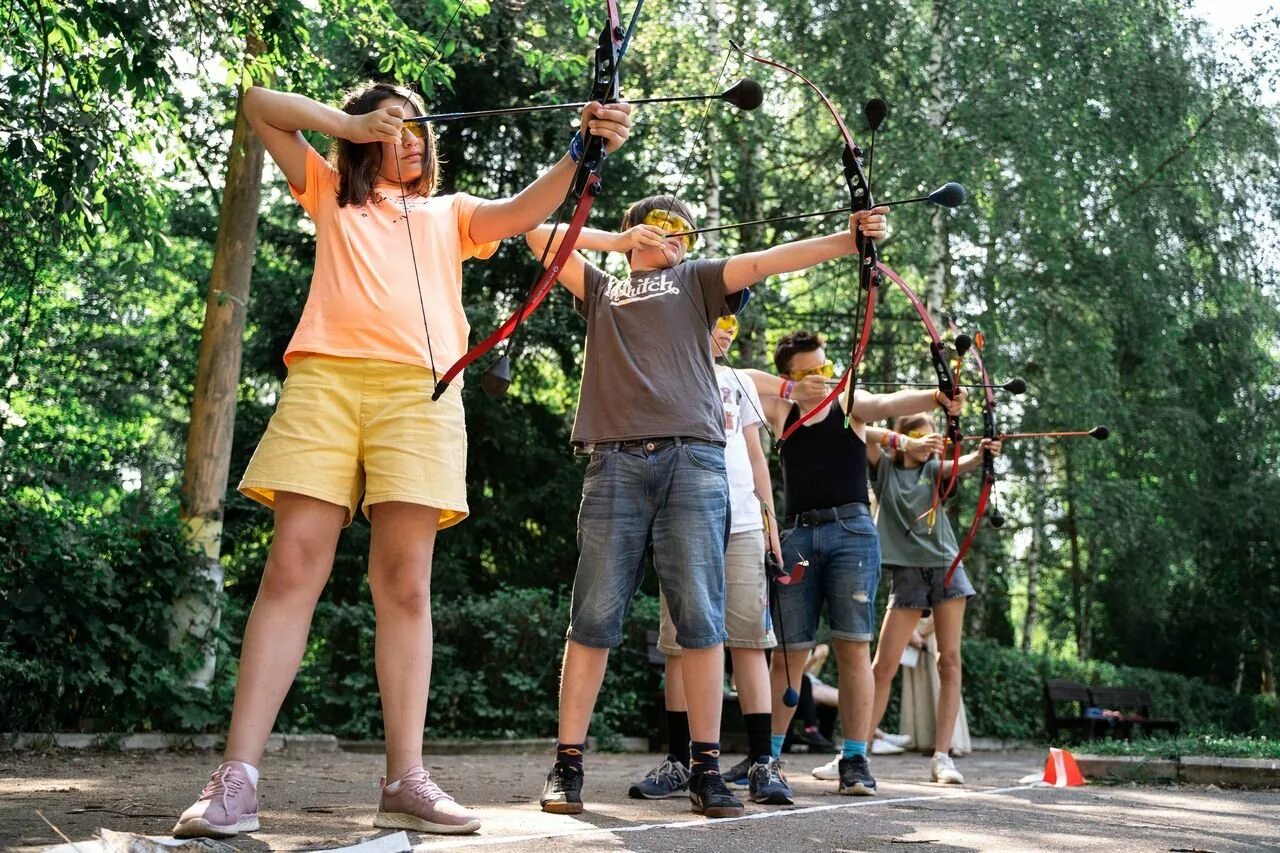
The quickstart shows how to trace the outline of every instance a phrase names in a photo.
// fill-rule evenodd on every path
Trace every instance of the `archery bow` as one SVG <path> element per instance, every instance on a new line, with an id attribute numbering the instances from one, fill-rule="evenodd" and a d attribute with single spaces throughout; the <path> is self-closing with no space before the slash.
<path id="1" fill-rule="evenodd" d="M 990 525 L 994 528 L 1002 527 L 1005 520 L 994 500 L 994 489 L 997 479 L 994 464 L 994 454 L 984 446 L 982 461 L 983 479 L 972 522 L 944 578 L 944 587 L 949 585 L 956 570 L 972 544 L 989 504 L 991 509 Z M 996 439 L 995 396 L 981 353 L 984 345 L 983 335 L 979 333 L 974 336 L 974 345 L 971 351 L 985 387 L 983 411 L 983 439 Z"/>
<path id="2" fill-rule="evenodd" d="M 880 271 L 905 295 L 918 315 L 929 337 L 930 358 L 937 379 L 937 390 L 949 399 L 953 398 L 957 390 L 956 380 L 948 358 L 947 348 L 927 308 L 919 297 L 900 275 L 887 266 L 879 264 Z M 940 467 L 935 483 L 934 496 L 929 510 L 925 513 L 929 518 L 929 524 L 932 528 L 938 507 L 945 499 L 941 491 L 942 472 Z M 958 417 L 946 414 L 946 437 L 955 444 L 963 440 Z M 953 472 L 960 456 L 958 448 L 953 446 L 951 463 Z M 957 352 L 965 345 L 962 337 L 957 342 Z M 983 378 L 983 384 L 989 384 L 989 379 Z"/>
<path id="3" fill-rule="evenodd" d="M 606 153 L 603 140 L 582 127 L 584 150 L 578 161 L 565 201 L 574 197 L 575 204 L 565 235 L 548 264 L 546 258 L 555 242 L 555 236 L 562 222 L 563 203 L 540 261 L 541 268 L 530 286 L 520 307 L 499 327 L 455 362 L 437 382 L 432 399 L 439 399 L 458 375 L 470 364 L 502 342 L 512 339 L 505 352 L 486 371 L 481 383 L 487 393 L 497 397 L 510 385 L 510 360 L 521 324 L 541 303 L 556 283 L 565 262 L 574 248 L 581 230 L 602 187 L 601 173 Z M 619 100 L 620 66 L 644 0 L 638 0 L 626 31 L 622 28 L 616 0 L 606 0 L 607 22 L 601 31 L 595 52 L 590 102 L 615 103 Z"/>
<path id="4" fill-rule="evenodd" d="M 859 287 L 866 292 L 865 303 L 859 303 L 859 309 L 854 318 L 854 328 L 859 330 L 849 368 L 835 388 L 813 409 L 802 415 L 783 432 L 779 440 L 784 441 L 798 429 L 839 398 L 851 381 L 856 385 L 856 373 L 869 341 L 878 287 L 878 251 L 875 241 L 865 238 L 860 232 L 857 236 L 860 261 L 859 272 Z M 849 213 L 870 209 L 874 206 L 869 181 L 862 165 L 862 151 L 855 143 L 842 117 L 828 96 L 814 83 L 795 69 L 780 62 L 752 54 L 732 39 L 730 43 L 734 50 L 755 62 L 781 70 L 799 79 L 817 95 L 833 119 L 844 143 L 842 158 L 844 180 L 850 196 Z M 872 104 L 877 104 L 875 111 L 881 121 L 888 109 L 882 100 L 876 99 L 868 103 L 868 119 L 872 116 Z M 853 392 L 851 388 L 846 409 L 846 416 L 853 405 Z M 873 121 L 873 131 L 879 122 Z"/>

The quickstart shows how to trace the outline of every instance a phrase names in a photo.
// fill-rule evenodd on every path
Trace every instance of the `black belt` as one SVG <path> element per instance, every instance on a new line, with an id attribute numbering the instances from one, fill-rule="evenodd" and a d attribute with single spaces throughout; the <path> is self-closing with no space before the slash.
<path id="1" fill-rule="evenodd" d="M 699 438 L 675 437 L 656 437 L 650 438 L 628 440 L 624 441 L 584 443 L 580 446 L 580 452 L 585 455 L 597 451 L 610 451 L 642 449 L 651 452 L 669 447 L 690 444 L 724 447 L 725 443 Z"/>
<path id="2" fill-rule="evenodd" d="M 870 517 L 870 508 L 867 503 L 853 502 L 835 507 L 809 510 L 786 516 L 784 526 L 791 527 L 798 525 L 803 526 L 811 526 L 827 522 L 863 516 Z"/>

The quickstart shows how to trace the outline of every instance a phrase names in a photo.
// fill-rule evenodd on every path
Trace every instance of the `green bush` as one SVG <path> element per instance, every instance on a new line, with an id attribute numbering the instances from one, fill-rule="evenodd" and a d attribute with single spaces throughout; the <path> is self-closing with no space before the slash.
<path id="1" fill-rule="evenodd" d="M 568 597 L 546 589 L 507 589 L 483 596 L 437 598 L 433 604 L 435 644 L 427 734 L 432 737 L 551 737 L 555 735 L 560 666 L 568 617 Z M 344 605 L 322 602 L 316 613 L 309 652 L 281 719 L 280 728 L 332 732 L 348 737 L 381 738 L 382 723 L 373 664 L 374 621 L 372 607 L 366 603 Z M 657 626 L 657 599 L 642 595 L 634 602 L 622 648 L 613 651 L 591 728 L 596 737 L 648 734 L 658 690 L 658 677 L 646 663 L 644 631 Z"/>
<path id="2" fill-rule="evenodd" d="M 170 651 L 168 641 L 173 602 L 188 592 L 197 563 L 174 516 L 153 516 L 143 506 L 126 503 L 107 516 L 90 499 L 81 504 L 30 489 L 19 489 L 0 504 L 0 731 L 199 731 L 224 715 L 210 706 L 226 702 L 226 691 L 190 696 L 180 687 L 197 659 Z"/>
<path id="3" fill-rule="evenodd" d="M 967 640 L 964 645 L 964 695 L 969 723 L 973 734 L 1010 738 L 1044 738 L 1042 683 L 1049 678 L 1066 678 L 1090 685 L 1127 686 L 1144 688 L 1151 692 L 1155 716 L 1180 720 L 1187 730 L 1212 730 L 1263 735 L 1280 734 L 1280 720 L 1273 697 L 1238 696 L 1230 692 L 1178 674 L 1093 661 L 1085 662 L 1026 653 L 982 640 Z"/>

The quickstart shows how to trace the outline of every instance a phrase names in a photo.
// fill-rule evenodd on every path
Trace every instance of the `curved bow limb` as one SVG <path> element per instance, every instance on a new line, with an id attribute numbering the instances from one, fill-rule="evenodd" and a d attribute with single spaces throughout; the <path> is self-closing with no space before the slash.
<path id="1" fill-rule="evenodd" d="M 606 155 L 603 138 L 592 135 L 584 126 L 582 130 L 584 149 L 553 227 L 551 237 L 539 260 L 540 266 L 520 306 L 501 326 L 457 360 L 437 382 L 431 399 L 437 400 L 466 367 L 504 341 L 508 341 L 506 353 L 487 370 L 486 390 L 496 397 L 504 393 L 510 381 L 510 357 L 514 352 L 521 325 L 544 300 L 554 285 L 565 262 L 575 245 L 596 198 L 602 190 L 601 173 Z M 619 101 L 620 67 L 644 1 L 637 0 L 628 28 L 622 28 L 616 0 L 606 0 L 606 24 L 602 29 L 595 49 L 592 84 L 588 102 L 613 103 Z M 566 233 L 553 255 L 551 251 L 560 225 L 564 204 L 571 198 L 577 199 Z"/>

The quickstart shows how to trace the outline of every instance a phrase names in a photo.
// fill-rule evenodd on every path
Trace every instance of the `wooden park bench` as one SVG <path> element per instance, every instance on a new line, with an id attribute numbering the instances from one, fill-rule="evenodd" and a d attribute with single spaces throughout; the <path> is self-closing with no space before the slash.
<path id="1" fill-rule="evenodd" d="M 1089 690 L 1085 685 L 1065 679 L 1050 679 L 1045 681 L 1043 690 L 1045 725 L 1050 741 L 1056 741 L 1063 737 L 1074 737 L 1078 739 L 1092 739 L 1095 735 L 1095 721 L 1086 716 L 1086 710 L 1094 704 Z M 1064 712 L 1058 707 L 1064 704 L 1070 706 Z"/>
<path id="2" fill-rule="evenodd" d="M 1090 691 L 1093 706 L 1102 710 L 1119 712 L 1119 716 L 1103 719 L 1101 730 L 1110 729 L 1113 736 L 1131 739 L 1135 733 L 1148 734 L 1155 731 L 1167 732 L 1176 736 L 1180 728 L 1180 721 L 1152 718 L 1152 702 L 1150 693 L 1145 689 L 1129 687 L 1092 687 Z"/>

